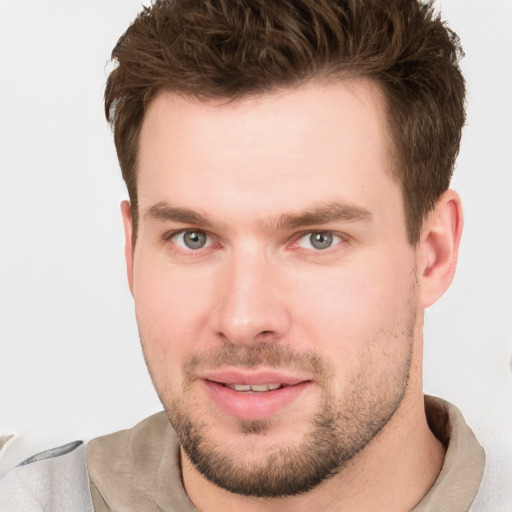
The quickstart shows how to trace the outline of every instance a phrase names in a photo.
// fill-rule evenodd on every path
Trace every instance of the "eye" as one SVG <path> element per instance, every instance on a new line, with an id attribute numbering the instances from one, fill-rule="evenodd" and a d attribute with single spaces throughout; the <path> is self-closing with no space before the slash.
<path id="1" fill-rule="evenodd" d="M 179 247 L 183 249 L 192 250 L 198 250 L 211 245 L 211 241 L 206 233 L 202 231 L 197 230 L 188 230 L 179 232 L 170 237 L 170 240 Z"/>
<path id="2" fill-rule="evenodd" d="M 333 234 L 332 232 L 312 232 L 302 236 L 298 239 L 297 244 L 300 247 L 308 249 L 323 250 L 330 248 L 331 246 L 339 243 L 343 240 L 341 236 Z"/>

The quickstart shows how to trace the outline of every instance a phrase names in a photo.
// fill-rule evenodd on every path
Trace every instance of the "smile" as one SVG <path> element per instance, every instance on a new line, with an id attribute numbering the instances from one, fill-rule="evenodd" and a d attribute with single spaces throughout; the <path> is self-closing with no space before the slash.
<path id="1" fill-rule="evenodd" d="M 240 384 L 223 384 L 228 388 L 238 392 L 252 392 L 259 393 L 271 391 L 279 389 L 285 385 L 281 384 L 260 384 L 256 385 Z"/>
<path id="2" fill-rule="evenodd" d="M 296 382 L 277 382 L 273 379 L 267 382 L 263 381 L 248 383 L 242 383 L 237 379 L 229 382 L 206 379 L 200 379 L 212 406 L 218 411 L 230 417 L 246 420 L 263 420 L 268 419 L 278 413 L 283 412 L 291 407 L 297 407 L 299 403 L 299 397 L 308 389 L 312 387 L 312 383 L 309 379 Z"/>

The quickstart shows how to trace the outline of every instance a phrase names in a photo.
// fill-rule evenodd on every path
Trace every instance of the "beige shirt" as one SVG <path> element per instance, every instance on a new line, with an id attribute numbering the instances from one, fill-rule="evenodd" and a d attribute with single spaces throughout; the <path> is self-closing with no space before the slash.
<path id="1" fill-rule="evenodd" d="M 131 429 L 94 439 L 88 445 L 87 459 L 92 499 L 95 512 L 151 512 L 197 512 L 188 498 L 182 486 L 180 469 L 179 446 L 176 436 L 163 411 L 148 418 Z M 473 433 L 456 407 L 438 398 L 425 397 L 425 407 L 430 428 L 447 449 L 443 467 L 433 486 L 412 512 L 464 512 L 469 510 L 481 482 L 485 460 L 484 452 Z"/>

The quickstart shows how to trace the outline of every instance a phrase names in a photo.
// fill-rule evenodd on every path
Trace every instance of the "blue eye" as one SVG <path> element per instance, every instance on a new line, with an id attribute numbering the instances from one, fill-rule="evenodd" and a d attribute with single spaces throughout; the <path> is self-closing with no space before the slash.
<path id="1" fill-rule="evenodd" d="M 197 250 L 209 246 L 211 242 L 207 234 L 202 231 L 189 230 L 180 232 L 172 236 L 171 239 L 178 247 L 185 249 L 192 250 Z"/>
<path id="2" fill-rule="evenodd" d="M 331 232 L 312 232 L 300 237 L 297 243 L 298 246 L 307 249 L 324 250 L 329 248 L 333 245 L 340 243 L 342 240 L 341 236 L 336 235 Z"/>

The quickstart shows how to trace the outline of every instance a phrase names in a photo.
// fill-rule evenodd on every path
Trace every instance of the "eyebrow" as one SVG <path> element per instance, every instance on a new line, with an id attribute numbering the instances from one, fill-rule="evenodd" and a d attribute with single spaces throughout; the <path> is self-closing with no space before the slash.
<path id="1" fill-rule="evenodd" d="M 373 218 L 370 211 L 362 207 L 338 202 L 330 202 L 313 208 L 300 213 L 283 214 L 278 221 L 278 226 L 282 228 L 294 229 L 310 225 L 326 224 L 331 222 L 340 221 L 348 222 L 369 221 Z"/>
<path id="2" fill-rule="evenodd" d="M 208 228 L 212 228 L 216 225 L 204 215 L 200 213 L 190 209 L 174 207 L 163 202 L 160 202 L 147 209 L 144 214 L 144 218 L 162 221 L 172 221 L 195 225 L 200 225 Z"/>
<path id="3" fill-rule="evenodd" d="M 284 230 L 289 229 L 296 229 L 302 227 L 314 225 L 320 225 L 338 221 L 348 222 L 369 221 L 373 218 L 370 211 L 362 207 L 344 203 L 334 202 L 329 202 L 312 208 L 299 213 L 289 213 L 283 214 L 274 222 L 270 222 L 275 228 Z M 144 218 L 160 221 L 170 221 L 199 226 L 210 229 L 218 229 L 219 224 L 209 219 L 206 215 L 199 212 L 185 208 L 174 207 L 164 202 L 160 202 L 146 209 L 144 214 Z"/>

